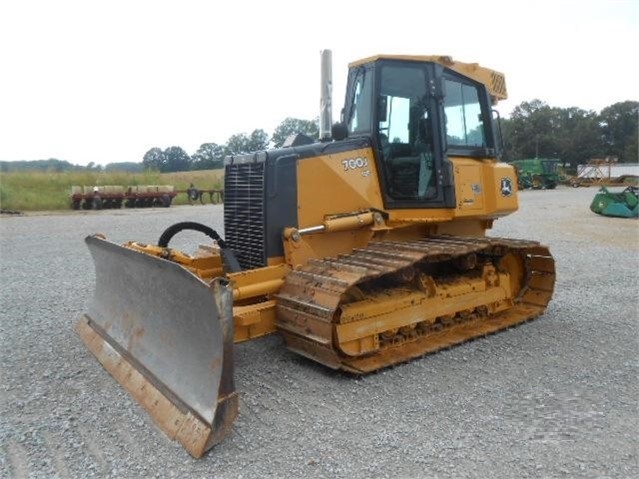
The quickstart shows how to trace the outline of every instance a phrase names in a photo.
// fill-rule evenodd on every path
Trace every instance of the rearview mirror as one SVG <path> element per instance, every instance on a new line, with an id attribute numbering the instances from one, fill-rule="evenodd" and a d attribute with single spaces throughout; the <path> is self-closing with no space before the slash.
<path id="1" fill-rule="evenodd" d="M 342 140 L 348 137 L 348 130 L 345 124 L 341 122 L 332 124 L 331 133 L 333 140 L 338 141 Z"/>

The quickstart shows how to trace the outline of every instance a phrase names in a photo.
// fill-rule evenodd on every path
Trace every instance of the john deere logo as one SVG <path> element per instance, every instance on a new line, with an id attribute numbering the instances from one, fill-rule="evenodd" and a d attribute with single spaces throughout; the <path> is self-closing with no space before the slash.
<path id="1" fill-rule="evenodd" d="M 512 186 L 512 181 L 511 179 L 506 177 L 507 178 L 502 178 L 501 181 L 500 189 L 502 196 L 506 197 L 510 197 L 511 196 L 513 191 Z"/>

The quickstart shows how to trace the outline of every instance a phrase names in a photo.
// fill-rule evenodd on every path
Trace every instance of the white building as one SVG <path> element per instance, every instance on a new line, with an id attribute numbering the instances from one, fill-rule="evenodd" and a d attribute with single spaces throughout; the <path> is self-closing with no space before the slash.
<path id="1" fill-rule="evenodd" d="M 591 163 L 586 165 L 578 165 L 577 169 L 578 177 L 583 178 L 615 178 L 624 175 L 632 175 L 639 176 L 639 164 L 634 163 L 617 163 L 603 162 L 595 164 Z"/>

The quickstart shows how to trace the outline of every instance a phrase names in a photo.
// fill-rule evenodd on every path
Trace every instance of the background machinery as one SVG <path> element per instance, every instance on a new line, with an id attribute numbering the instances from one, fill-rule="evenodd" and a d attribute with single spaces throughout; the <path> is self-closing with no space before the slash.
<path id="1" fill-rule="evenodd" d="M 619 164 L 616 157 L 609 156 L 601 159 L 591 159 L 584 165 L 578 165 L 577 171 L 577 175 L 567 179 L 567 183 L 572 187 L 589 186 L 609 187 L 622 186 L 639 186 L 639 177 L 636 173 L 637 164 Z"/>
<path id="2" fill-rule="evenodd" d="M 331 128 L 330 51 L 322 52 L 322 92 L 319 143 L 298 134 L 283 148 L 225 159 L 224 236 L 199 223 L 179 223 L 168 228 L 154 245 L 130 242 L 118 246 L 97 234 L 86 238 L 96 269 L 95 296 L 75 329 L 104 367 L 145 407 L 158 424 L 197 458 L 227 434 L 238 412 L 238 398 L 233 381 L 233 344 L 279 331 L 289 349 L 333 369 L 361 375 L 533 319 L 543 313 L 554 291 L 555 264 L 547 248 L 534 241 L 486 237 L 495 220 L 518 210 L 516 176 L 512 166 L 499 162 L 500 144 L 494 105 L 507 96 L 504 75 L 473 63 L 462 63 L 445 56 L 380 55 L 350 63 L 342 120 Z M 191 255 L 169 247 L 172 237 L 185 229 L 196 229 L 213 240 Z"/>
<path id="3" fill-rule="evenodd" d="M 632 186 L 628 186 L 622 191 L 610 191 L 603 185 L 593 199 L 590 206 L 590 210 L 599 215 L 624 218 L 639 218 L 639 188 Z"/>
<path id="4" fill-rule="evenodd" d="M 532 158 L 528 159 L 515 160 L 510 163 L 516 168 L 519 189 L 525 189 L 529 188 L 536 189 L 554 189 L 561 180 L 558 168 L 561 161 L 557 159 Z"/>
<path id="5" fill-rule="evenodd" d="M 98 209 L 121 208 L 123 204 L 126 208 L 140 207 L 149 207 L 153 206 L 170 207 L 172 201 L 177 193 L 172 185 L 136 185 L 132 186 L 112 185 L 106 185 L 102 186 L 71 186 L 70 203 L 71 208 L 76 210 L 83 209 Z"/>

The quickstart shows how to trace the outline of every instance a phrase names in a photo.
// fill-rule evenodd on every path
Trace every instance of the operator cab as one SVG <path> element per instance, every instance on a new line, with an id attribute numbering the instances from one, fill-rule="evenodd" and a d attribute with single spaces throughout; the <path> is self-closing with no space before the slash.
<path id="1" fill-rule="evenodd" d="M 455 208 L 455 195 L 452 163 L 448 157 L 467 157 L 479 159 L 495 159 L 497 150 L 491 110 L 491 95 L 484 84 L 462 75 L 427 57 L 396 58 L 392 57 L 376 57 L 350 64 L 345 106 L 342 113 L 342 122 L 351 138 L 362 136 L 371 137 L 381 178 L 385 205 L 389 208 Z M 452 61 L 448 57 L 436 57 Z"/>

